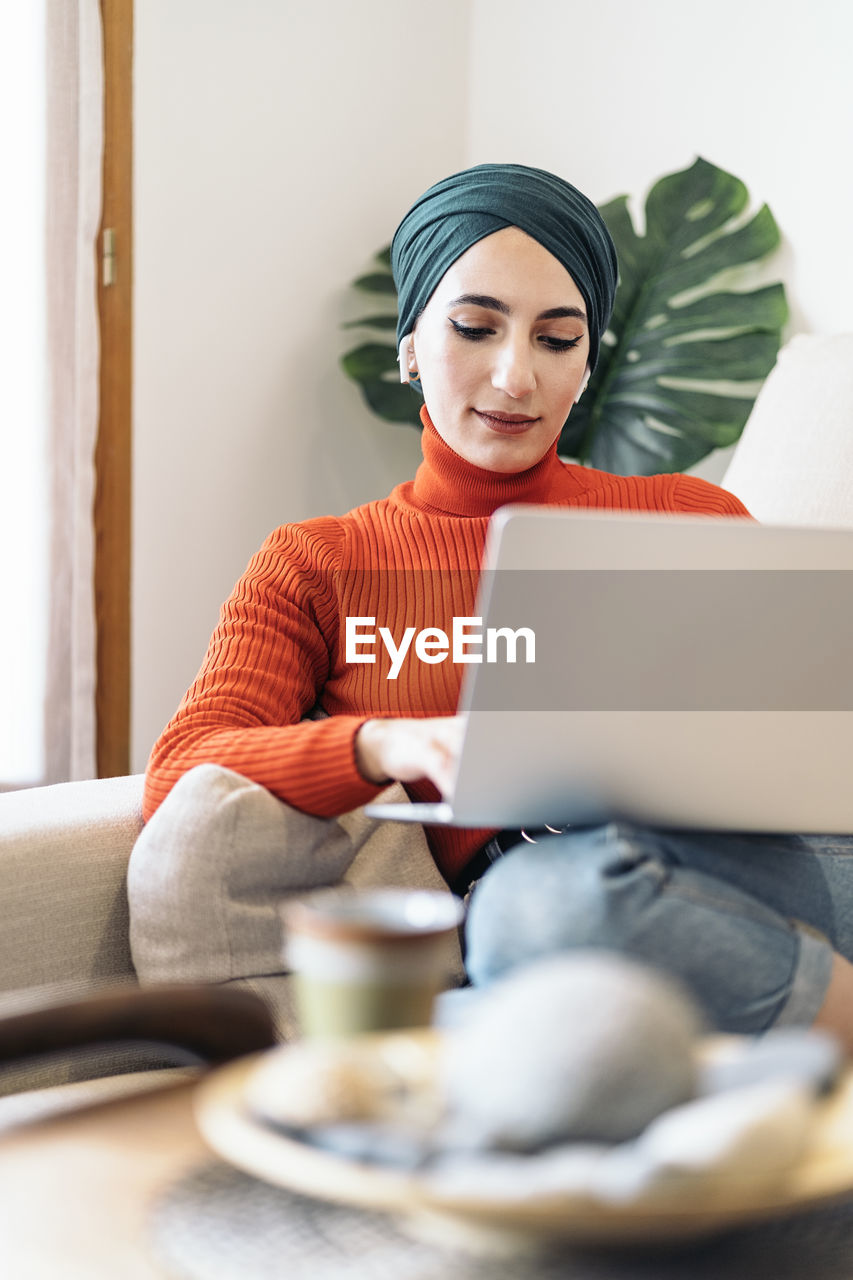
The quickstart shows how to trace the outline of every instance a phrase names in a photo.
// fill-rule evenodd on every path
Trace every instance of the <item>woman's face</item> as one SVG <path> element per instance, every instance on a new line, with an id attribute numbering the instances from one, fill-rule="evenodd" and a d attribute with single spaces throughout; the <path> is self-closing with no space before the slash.
<path id="1" fill-rule="evenodd" d="M 537 464 L 557 438 L 584 381 L 590 347 L 584 299 L 565 267 L 539 243 L 518 228 L 509 226 L 477 242 L 449 267 L 417 322 L 413 334 L 414 356 L 430 417 L 440 435 L 455 452 L 478 467 L 501 473 L 519 472 Z"/>

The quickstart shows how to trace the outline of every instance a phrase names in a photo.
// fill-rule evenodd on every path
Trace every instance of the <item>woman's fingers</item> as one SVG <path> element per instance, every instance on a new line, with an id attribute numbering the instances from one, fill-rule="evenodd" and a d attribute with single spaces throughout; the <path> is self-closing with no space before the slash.
<path id="1" fill-rule="evenodd" d="M 442 794 L 448 794 L 452 788 L 464 727 L 462 716 L 422 719 L 384 719 L 365 722 L 356 737 L 356 759 L 360 772 L 368 780 L 380 783 L 388 780 L 413 781 L 426 777 L 433 782 Z"/>
<path id="2" fill-rule="evenodd" d="M 449 717 L 430 721 L 424 744 L 423 769 L 421 776 L 426 776 L 434 783 L 443 796 L 448 796 L 452 791 L 461 744 L 462 732 L 461 718 Z"/>

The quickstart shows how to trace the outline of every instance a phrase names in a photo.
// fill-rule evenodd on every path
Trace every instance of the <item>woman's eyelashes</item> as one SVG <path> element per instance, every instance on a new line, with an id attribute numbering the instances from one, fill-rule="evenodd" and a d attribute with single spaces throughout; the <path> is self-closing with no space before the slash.
<path id="1" fill-rule="evenodd" d="M 577 346 L 581 340 L 580 336 L 569 339 L 558 338 L 546 335 L 543 335 L 540 340 L 548 349 L 557 352 L 561 352 L 569 350 Z"/>
<path id="2" fill-rule="evenodd" d="M 450 318 L 450 322 L 455 332 L 468 341 L 477 342 L 495 334 L 495 329 L 483 326 L 470 326 Z M 581 336 L 570 338 L 560 338 L 549 335 L 540 335 L 538 340 L 547 350 L 558 353 L 569 350 L 577 346 L 581 341 Z"/>
<path id="3" fill-rule="evenodd" d="M 465 339 L 472 341 L 479 341 L 486 337 L 495 333 L 495 329 L 484 327 L 474 327 L 462 324 L 462 323 L 451 318 L 450 322 L 456 332 Z"/>

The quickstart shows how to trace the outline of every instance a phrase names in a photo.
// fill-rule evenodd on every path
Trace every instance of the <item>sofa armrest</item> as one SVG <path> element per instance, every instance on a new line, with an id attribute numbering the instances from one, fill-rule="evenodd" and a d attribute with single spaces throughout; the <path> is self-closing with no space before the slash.
<path id="1" fill-rule="evenodd" d="M 61 784 L 0 794 L 0 992 L 48 984 L 70 986 L 132 976 L 125 880 L 130 851 L 142 827 L 141 805 L 143 778 L 135 776 Z"/>

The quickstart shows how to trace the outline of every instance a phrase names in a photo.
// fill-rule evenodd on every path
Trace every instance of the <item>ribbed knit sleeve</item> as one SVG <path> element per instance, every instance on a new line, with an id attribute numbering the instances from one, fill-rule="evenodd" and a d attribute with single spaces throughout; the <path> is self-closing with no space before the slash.
<path id="1" fill-rule="evenodd" d="M 152 751 L 147 770 L 143 810 L 148 819 L 181 775 L 196 765 L 212 761 L 256 781 L 297 809 L 324 816 L 346 812 L 374 798 L 380 789 L 361 778 L 354 760 L 354 737 L 365 716 L 344 715 L 318 720 L 302 720 L 315 704 L 329 673 L 339 635 L 339 607 L 336 590 L 345 535 L 339 520 L 322 519 L 278 528 L 264 543 L 224 605 L 199 674 Z"/>
<path id="2" fill-rule="evenodd" d="M 732 516 L 741 516 L 753 519 L 745 505 L 732 493 L 701 479 L 682 474 L 671 476 L 676 503 L 676 509 L 686 514 Z"/>

